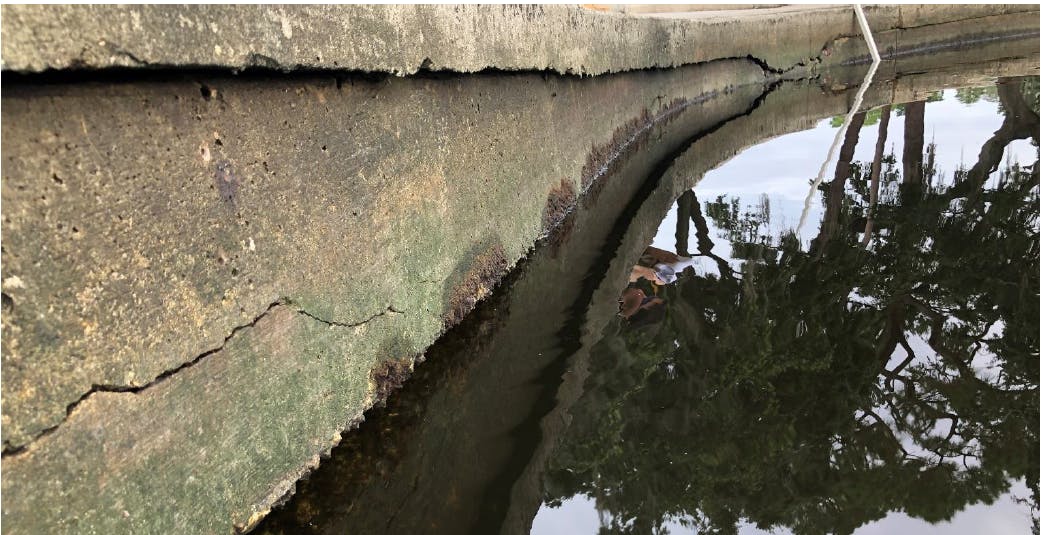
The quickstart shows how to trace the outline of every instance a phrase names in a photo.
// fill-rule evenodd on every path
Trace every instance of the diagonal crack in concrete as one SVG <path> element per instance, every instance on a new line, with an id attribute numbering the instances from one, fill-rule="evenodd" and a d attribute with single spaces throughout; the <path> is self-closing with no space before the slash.
<path id="1" fill-rule="evenodd" d="M 210 356 L 223 350 L 228 343 L 241 331 L 253 327 L 278 306 L 291 306 L 292 301 L 282 297 L 270 304 L 259 314 L 249 322 L 235 327 L 230 332 L 217 347 L 210 349 L 175 367 L 164 371 L 147 383 L 136 386 L 105 384 L 96 384 L 74 401 L 67 405 L 65 417 L 58 423 L 38 432 L 26 442 L 17 446 L 13 446 L 6 440 L 0 457 L 6 458 L 24 453 L 36 442 L 60 428 L 71 416 L 79 405 L 98 392 L 140 393 L 157 385 L 186 369 L 193 367 Z M 404 312 L 389 304 L 387 308 L 358 322 L 338 322 L 321 318 L 301 308 L 293 307 L 294 311 L 313 320 L 332 326 L 354 328 L 365 324 L 376 318 L 390 313 L 403 314 Z"/>

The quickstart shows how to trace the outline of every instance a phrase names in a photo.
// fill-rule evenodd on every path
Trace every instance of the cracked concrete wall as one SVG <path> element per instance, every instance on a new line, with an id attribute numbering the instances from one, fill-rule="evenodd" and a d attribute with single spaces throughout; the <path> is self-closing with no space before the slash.
<path id="1" fill-rule="evenodd" d="M 369 369 L 385 359 L 413 358 L 438 337 L 459 288 L 464 288 L 463 302 L 487 294 L 494 278 L 521 257 L 542 232 L 543 210 L 551 190 L 567 179 L 576 190 L 592 149 L 611 140 L 615 129 L 656 114 L 670 102 L 702 99 L 731 85 L 763 84 L 763 70 L 751 61 L 723 61 L 685 69 L 583 80 L 527 74 L 438 79 L 225 78 L 185 81 L 13 86 L 3 92 L 4 293 L 10 298 L 4 324 L 4 526 L 14 531 L 220 531 L 221 524 L 248 526 L 290 489 L 292 484 L 374 401 Z M 494 272 L 473 264 L 499 249 Z M 61 507 L 41 507 L 61 495 Z"/>
<path id="2" fill-rule="evenodd" d="M 757 87 L 777 77 L 764 63 L 796 77 L 816 64 L 854 59 L 865 52 L 854 43 L 826 56 L 809 35 L 839 44 L 844 26 L 810 31 L 789 12 L 775 12 L 779 19 L 753 60 L 722 60 L 671 70 L 582 78 L 531 73 L 383 78 L 340 72 L 234 76 L 207 71 L 80 74 L 72 80 L 6 76 L 2 102 L 3 200 L 3 518 L 6 532 L 163 531 L 215 532 L 253 525 L 387 389 L 377 383 L 398 381 L 371 371 L 389 360 L 410 362 L 491 287 L 544 231 L 548 205 L 559 204 L 562 183 L 579 192 L 591 170 L 610 165 L 612 154 L 639 131 L 733 87 Z M 78 40 L 125 29 L 121 19 L 138 8 L 3 7 L 3 53 L 7 75 L 17 68 L 19 39 L 57 53 L 47 67 L 99 68 L 111 65 Z M 964 37 L 974 20 L 893 31 L 894 52 Z M 130 40 L 119 47 L 149 65 L 243 67 L 236 63 L 165 63 Z M 154 7 L 147 13 L 231 13 L 266 21 L 252 6 L 226 10 Z M 965 18 L 983 8 L 967 7 L 922 14 L 925 21 Z M 987 28 L 1027 26 L 1021 13 L 997 15 Z M 383 50 L 372 70 L 396 71 L 401 55 Z M 852 20 L 848 10 L 823 9 L 831 19 L 817 19 L 815 7 L 806 20 Z M 356 23 L 320 10 L 316 25 Z M 85 29 L 76 37 L 55 33 L 72 23 Z M 171 35 L 158 41 L 175 53 L 181 44 Z M 374 8 L 377 17 L 415 8 L 404 8 Z M 272 33 L 260 22 L 241 31 Z M 53 46 L 32 41 L 51 32 Z M 540 19 L 532 14 L 532 35 L 539 35 Z M 64 56 L 63 45 L 86 55 Z M 129 24 L 141 44 L 147 34 Z M 461 17 L 481 18 L 462 7 Z"/>
<path id="3" fill-rule="evenodd" d="M 81 404 L 62 428 L 49 437 L 46 446 L 5 461 L 5 532 L 137 533 L 226 531 L 214 519 L 247 523 L 255 507 L 262 510 L 286 493 L 306 470 L 318 465 L 318 456 L 339 441 L 339 432 L 356 408 L 371 404 L 373 388 L 364 379 L 377 361 L 397 349 L 382 345 L 396 337 L 404 322 L 396 316 L 382 316 L 355 327 L 332 325 L 306 316 L 286 305 L 275 305 L 247 329 L 241 329 L 207 359 L 135 394 L 109 392 L 97 393 Z M 49 498 L 46 503 L 23 499 L 29 495 Z M 32 484 L 31 490 L 6 483 Z"/>
<path id="4" fill-rule="evenodd" d="M 3 91 L 4 292 L 11 301 L 4 317 L 4 443 L 15 450 L 64 419 L 67 408 L 92 391 L 136 389 L 219 346 L 236 327 L 252 324 L 272 303 L 289 301 L 330 322 L 353 324 L 393 307 L 407 317 L 410 353 L 418 353 L 440 333 L 452 294 L 477 256 L 498 246 L 512 265 L 540 235 L 543 206 L 551 189 L 563 179 L 577 184 L 591 147 L 604 143 L 616 128 L 674 99 L 689 99 L 732 84 L 762 83 L 764 72 L 750 61 L 726 61 L 684 70 L 589 80 L 522 75 L 443 79 L 337 80 L 329 78 L 222 78 L 194 81 L 14 86 Z"/>
<path id="5" fill-rule="evenodd" d="M 52 69 L 96 69 L 110 67 L 188 67 L 350 70 L 408 75 L 421 70 L 475 72 L 487 69 L 558 72 L 593 75 L 637 69 L 670 67 L 724 58 L 758 57 L 773 69 L 815 62 L 832 38 L 861 36 L 851 6 L 791 6 L 724 12 L 670 13 L 668 17 L 636 17 L 559 5 L 513 6 L 502 5 L 320 6 L 4 6 L 0 44 L 4 70 L 34 72 Z M 1013 26 L 1038 27 L 1038 5 L 919 6 L 915 5 L 866 6 L 866 14 L 874 32 L 915 28 L 994 15 L 1015 14 Z M 993 33 L 996 27 L 977 26 Z"/>

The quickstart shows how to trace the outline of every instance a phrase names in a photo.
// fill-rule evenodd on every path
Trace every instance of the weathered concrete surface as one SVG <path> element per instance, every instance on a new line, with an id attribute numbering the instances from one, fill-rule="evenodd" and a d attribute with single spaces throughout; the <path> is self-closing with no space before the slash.
<path id="1" fill-rule="evenodd" d="M 758 88 L 772 76 L 750 60 L 727 60 L 666 72 L 649 72 L 584 79 L 531 74 L 381 79 L 311 73 L 279 77 L 164 74 L 128 82 L 36 83 L 31 77 L 3 87 L 3 520 L 6 531 L 127 532 L 176 531 L 221 532 L 256 521 L 347 427 L 406 373 L 416 355 L 473 305 L 559 214 L 637 133 L 729 88 Z M 917 31 L 944 41 L 943 26 L 901 31 L 901 47 L 915 47 Z M 5 7 L 3 28 L 12 27 Z"/>
<path id="2" fill-rule="evenodd" d="M 4 70 L 34 72 L 50 69 L 94 69 L 110 67 L 190 67 L 354 70 L 408 75 L 422 69 L 471 72 L 492 68 L 503 70 L 548 70 L 560 73 L 594 74 L 690 64 L 722 58 L 755 57 L 776 70 L 813 63 L 834 38 L 861 36 L 851 6 L 792 6 L 724 12 L 669 13 L 665 16 L 629 16 L 567 6 L 442 5 L 380 6 L 15 6 L 2 7 L 1 54 Z M 976 25 L 984 32 L 1004 32 L 1019 24 L 1038 26 L 1039 5 L 957 5 L 934 6 L 892 5 L 865 8 L 874 33 L 903 30 L 992 15 L 1013 14 L 1011 20 L 995 26 Z"/>
<path id="3" fill-rule="evenodd" d="M 358 327 L 331 325 L 302 315 L 288 306 L 275 306 L 251 327 L 240 331 L 206 362 L 181 371 L 176 377 L 138 394 L 103 392 L 95 395 L 76 410 L 64 428 L 50 436 L 47 446 L 5 461 L 4 531 L 12 533 L 75 532 L 79 533 L 228 531 L 204 520 L 222 518 L 245 523 L 244 513 L 252 506 L 265 507 L 287 492 L 306 469 L 318 465 L 318 455 L 339 441 L 339 432 L 356 407 L 371 405 L 374 389 L 357 378 L 367 376 L 379 357 L 394 356 L 397 348 L 373 346 L 395 335 L 405 322 L 395 316 L 378 317 Z M 50 497 L 46 502 L 26 499 L 33 495 Z"/>
<path id="4" fill-rule="evenodd" d="M 282 496 L 306 464 L 334 444 L 337 434 L 372 404 L 377 387 L 369 371 L 379 360 L 411 359 L 433 341 L 451 318 L 459 318 L 540 235 L 548 196 L 565 181 L 575 192 L 604 156 L 628 138 L 627 131 L 733 86 L 762 85 L 764 71 L 750 61 L 723 61 L 674 71 L 623 75 L 586 80 L 528 75 L 338 82 L 332 78 L 246 79 L 9 87 L 3 93 L 4 292 L 11 300 L 4 314 L 4 441 L 16 451 L 4 457 L 4 527 L 12 531 L 222 531 L 233 524 L 247 526 Z M 60 497 L 63 507 L 41 506 Z"/>

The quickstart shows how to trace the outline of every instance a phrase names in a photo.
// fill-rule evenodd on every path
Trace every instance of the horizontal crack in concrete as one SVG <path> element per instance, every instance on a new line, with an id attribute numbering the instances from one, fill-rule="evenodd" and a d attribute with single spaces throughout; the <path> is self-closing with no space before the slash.
<path id="1" fill-rule="evenodd" d="M 331 326 L 344 327 L 357 327 L 365 324 L 378 317 L 380 317 L 390 313 L 397 314 L 403 314 L 404 312 L 389 305 L 387 308 L 380 312 L 372 315 L 365 319 L 354 323 L 347 323 L 324 319 L 317 316 L 301 308 L 297 308 L 296 311 L 300 314 L 317 321 Z"/>
<path id="2" fill-rule="evenodd" d="M 898 25 L 892 28 L 896 30 L 911 30 L 943 25 L 977 20 L 985 18 L 1024 14 L 1022 15 L 1038 14 L 1040 10 L 1026 10 L 1004 13 L 996 13 L 984 15 L 978 15 L 961 18 L 947 20 L 907 26 L 903 24 L 903 20 L 898 22 Z"/>
<path id="3" fill-rule="evenodd" d="M 30 440 L 16 447 L 11 446 L 9 442 L 5 442 L 2 454 L 2 458 L 12 457 L 27 452 L 30 447 L 41 439 L 57 430 L 68 420 L 79 405 L 98 392 L 139 393 L 151 388 L 184 370 L 194 366 L 210 356 L 224 349 L 228 342 L 242 330 L 253 327 L 276 307 L 289 305 L 291 301 L 287 299 L 279 299 L 269 305 L 258 315 L 248 323 L 237 326 L 226 336 L 218 347 L 206 351 L 176 367 L 163 371 L 152 380 L 146 384 L 135 386 L 104 384 L 95 384 L 86 392 L 66 407 L 66 414 L 62 421 L 35 434 Z M 318 317 L 300 308 L 294 308 L 295 311 L 314 320 L 328 325 L 342 327 L 356 327 L 367 323 L 380 316 L 390 313 L 400 314 L 404 313 L 389 305 L 386 309 L 363 320 L 355 323 L 344 323 L 326 320 Z"/>
<path id="4" fill-rule="evenodd" d="M 125 57 L 134 63 L 140 66 L 146 67 L 150 65 L 147 61 L 141 59 L 137 56 L 129 51 L 113 43 L 109 43 L 107 46 L 113 54 L 120 55 Z"/>

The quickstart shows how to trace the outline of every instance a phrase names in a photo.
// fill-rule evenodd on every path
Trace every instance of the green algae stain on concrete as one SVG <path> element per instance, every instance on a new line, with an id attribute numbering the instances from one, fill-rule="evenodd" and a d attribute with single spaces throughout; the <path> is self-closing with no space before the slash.
<path id="1" fill-rule="evenodd" d="M 232 525 L 246 528 L 293 488 L 294 483 L 339 441 L 340 431 L 361 417 L 362 409 L 386 394 L 388 386 L 380 381 L 400 382 L 404 364 L 388 366 L 377 360 L 375 344 L 401 329 L 402 314 L 384 314 L 356 327 L 331 325 L 312 318 L 288 305 L 276 305 L 251 327 L 241 330 L 219 351 L 175 375 L 137 393 L 98 392 L 78 405 L 63 426 L 47 437 L 46 447 L 32 447 L 4 459 L 4 495 L 13 496 L 23 482 L 33 482 L 35 493 L 55 498 L 47 503 L 5 499 L 4 533 L 227 532 Z M 413 361 L 406 342 L 396 346 L 406 354 L 386 356 L 400 363 Z M 374 368 L 394 371 L 375 376 L 370 372 Z M 178 415 L 158 423 L 156 415 Z"/>

